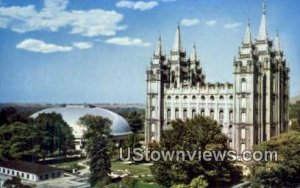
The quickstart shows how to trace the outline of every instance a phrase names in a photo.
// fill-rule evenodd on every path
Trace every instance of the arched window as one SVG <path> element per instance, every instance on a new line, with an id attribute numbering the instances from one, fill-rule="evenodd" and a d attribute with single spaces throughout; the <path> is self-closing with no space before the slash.
<path id="1" fill-rule="evenodd" d="M 193 100 L 196 100 L 196 96 L 194 94 L 192 97 Z"/>
<path id="2" fill-rule="evenodd" d="M 172 71 L 171 74 L 171 82 L 174 82 L 175 80 L 175 71 Z"/>
<path id="3" fill-rule="evenodd" d="M 205 101 L 205 96 L 201 96 L 201 100 L 204 101 Z"/>
<path id="4" fill-rule="evenodd" d="M 156 127 L 154 123 L 152 124 L 151 125 L 151 132 L 155 132 L 155 127 Z"/>
<path id="5" fill-rule="evenodd" d="M 242 116 L 241 119 L 242 123 L 245 123 L 246 121 L 246 113 L 244 112 L 240 115 Z"/>
<path id="6" fill-rule="evenodd" d="M 175 99 L 178 100 L 179 98 L 179 96 L 176 96 Z"/>
<path id="7" fill-rule="evenodd" d="M 229 112 L 229 121 L 231 121 L 232 123 L 233 119 L 233 111 L 231 109 Z"/>
<path id="8" fill-rule="evenodd" d="M 155 107 L 152 107 L 151 110 L 151 116 L 153 119 L 156 118 L 156 115 L 155 112 L 156 114 Z"/>
<path id="9" fill-rule="evenodd" d="M 201 113 L 200 114 L 201 116 L 205 116 L 205 110 L 203 109 L 201 109 Z"/>
<path id="10" fill-rule="evenodd" d="M 192 111 L 192 117 L 193 119 L 196 115 L 196 110 L 194 108 Z"/>
<path id="11" fill-rule="evenodd" d="M 233 98 L 233 96 L 231 94 L 229 98 L 231 101 Z"/>
<path id="12" fill-rule="evenodd" d="M 187 119 L 188 117 L 188 113 L 187 109 L 184 109 L 183 112 L 183 119 Z"/>
<path id="13" fill-rule="evenodd" d="M 172 97 L 170 95 L 166 98 L 169 100 L 171 100 Z"/>
<path id="14" fill-rule="evenodd" d="M 210 99 L 212 101 L 214 101 L 214 96 L 211 96 Z"/>
<path id="15" fill-rule="evenodd" d="M 219 98 L 221 100 L 225 99 L 224 98 L 222 94 Z"/>
<path id="16" fill-rule="evenodd" d="M 156 105 L 157 101 L 156 97 L 152 97 L 151 99 L 151 103 L 154 105 Z"/>
<path id="17" fill-rule="evenodd" d="M 214 110 L 210 110 L 210 118 L 213 119 L 214 119 Z"/>
<path id="18" fill-rule="evenodd" d="M 177 109 L 175 109 L 175 118 L 178 119 L 179 119 L 179 110 Z"/>
<path id="19" fill-rule="evenodd" d="M 241 92 L 246 92 L 247 90 L 247 83 L 245 78 L 242 78 L 241 83 Z"/>
<path id="20" fill-rule="evenodd" d="M 183 99 L 185 101 L 189 98 L 186 96 L 184 96 Z"/>
<path id="21" fill-rule="evenodd" d="M 246 108 L 246 98 L 244 96 L 241 100 L 241 106 L 242 108 Z"/>
<path id="22" fill-rule="evenodd" d="M 219 120 L 222 121 L 224 120 L 224 114 L 223 110 L 220 110 L 219 113 Z"/>
<path id="23" fill-rule="evenodd" d="M 241 131 L 241 139 L 245 139 L 246 137 L 246 132 L 245 128 L 242 128 Z"/>
<path id="24" fill-rule="evenodd" d="M 167 109 L 167 120 L 170 120 L 171 118 L 171 109 Z"/>

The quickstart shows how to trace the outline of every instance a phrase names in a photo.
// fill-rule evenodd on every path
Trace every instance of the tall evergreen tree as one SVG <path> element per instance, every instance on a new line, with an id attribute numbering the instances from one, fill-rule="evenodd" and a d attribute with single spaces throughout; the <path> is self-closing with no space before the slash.
<path id="1" fill-rule="evenodd" d="M 141 115 L 141 114 L 136 111 L 133 111 L 129 113 L 126 119 L 127 119 L 127 120 L 131 127 L 133 132 L 135 133 L 143 128 L 143 121 Z"/>
<path id="2" fill-rule="evenodd" d="M 87 115 L 79 119 L 81 124 L 87 127 L 84 137 L 86 142 L 85 147 L 87 154 L 90 159 L 90 182 L 92 187 L 96 185 L 103 185 L 109 183 L 109 177 L 108 175 L 111 171 L 111 162 L 110 164 L 111 156 L 111 131 L 110 127 L 111 125 L 111 121 L 105 118 L 99 116 L 95 116 Z"/>
<path id="3" fill-rule="evenodd" d="M 39 116 L 35 118 L 33 123 L 37 130 L 39 130 L 42 142 L 41 145 L 43 152 L 44 150 L 44 155 L 51 154 L 57 151 L 64 154 L 66 153 L 68 149 L 72 149 L 74 146 L 74 137 L 72 133 L 72 129 L 70 127 L 63 119 L 61 115 L 62 114 L 52 113 L 44 113 L 37 115 Z"/>

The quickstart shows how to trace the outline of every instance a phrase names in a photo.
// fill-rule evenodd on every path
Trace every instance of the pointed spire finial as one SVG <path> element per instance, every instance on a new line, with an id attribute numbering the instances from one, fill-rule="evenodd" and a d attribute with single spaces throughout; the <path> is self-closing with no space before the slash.
<path id="1" fill-rule="evenodd" d="M 278 31 L 277 29 L 276 34 L 274 45 L 274 48 L 275 52 L 280 52 L 281 51 L 280 46 L 280 40 Z"/>
<path id="2" fill-rule="evenodd" d="M 180 25 L 178 22 L 176 30 L 174 43 L 173 47 L 173 51 L 180 52 L 178 51 L 182 51 L 181 36 L 180 29 Z"/>
<path id="3" fill-rule="evenodd" d="M 263 8 L 262 12 L 263 12 L 260 25 L 259 31 L 257 39 L 260 40 L 267 40 L 268 38 L 267 24 L 266 17 L 266 3 L 264 0 L 263 4 Z"/>
<path id="4" fill-rule="evenodd" d="M 248 22 L 244 37 L 243 42 L 243 44 L 251 44 L 252 40 L 251 35 L 251 30 L 250 26 L 251 28 L 250 19 L 248 19 Z"/>
<path id="5" fill-rule="evenodd" d="M 266 1 L 263 2 L 263 7 L 262 11 L 265 16 L 266 14 L 266 8 L 267 4 L 266 6 Z"/>
<path id="6" fill-rule="evenodd" d="M 180 28 L 180 22 L 178 20 L 177 24 L 177 28 Z"/>
<path id="7" fill-rule="evenodd" d="M 196 60 L 197 62 L 197 57 L 196 48 L 195 41 L 193 44 L 193 48 L 190 58 L 190 60 L 195 62 Z"/>
<path id="8" fill-rule="evenodd" d="M 161 56 L 162 54 L 162 48 L 161 35 L 159 34 L 158 42 L 157 43 L 157 47 L 155 53 L 156 56 Z"/>

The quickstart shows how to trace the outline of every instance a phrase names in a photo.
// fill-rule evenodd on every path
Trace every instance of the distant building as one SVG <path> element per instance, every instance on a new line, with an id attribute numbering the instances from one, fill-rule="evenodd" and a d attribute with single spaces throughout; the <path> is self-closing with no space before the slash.
<path id="1" fill-rule="evenodd" d="M 44 165 L 37 164 L 29 162 L 14 160 L 8 160 L 6 161 L 0 161 L 0 175 L 13 176 L 21 178 L 21 179 L 35 182 L 45 180 L 57 178 L 62 177 L 64 172 L 61 170 L 51 167 Z"/>
<path id="2" fill-rule="evenodd" d="M 113 138 L 115 142 L 119 142 L 123 140 L 126 136 L 132 133 L 130 127 L 128 123 L 124 118 L 117 114 L 111 111 L 104 109 L 96 107 L 86 106 L 80 106 L 70 105 L 72 106 L 58 107 L 50 108 L 40 111 L 36 113 L 30 117 L 35 118 L 40 114 L 45 113 L 56 113 L 61 114 L 64 121 L 71 127 L 73 131 L 73 135 L 75 136 L 75 150 L 83 150 L 84 141 L 83 138 L 84 132 L 86 129 L 86 127 L 79 123 L 79 119 L 87 115 L 101 116 L 101 117 L 109 119 L 112 123 L 111 127 Z"/>
<path id="3" fill-rule="evenodd" d="M 237 56 L 233 61 L 233 68 L 234 83 L 212 83 L 206 82 L 206 77 L 197 55 L 195 44 L 189 58 L 182 44 L 180 26 L 177 27 L 175 37 L 174 44 L 169 56 L 163 55 L 161 39 L 159 37 L 158 46 L 153 55 L 150 68 L 147 71 L 147 93 L 145 131 L 145 140 L 146 144 L 153 142 L 153 141 L 160 142 L 162 130 L 169 128 L 171 120 L 192 118 L 197 114 L 210 117 L 218 122 L 223 131 L 229 138 L 229 145 L 240 153 L 245 150 L 251 150 L 253 145 L 260 143 L 288 130 L 289 76 L 289 69 L 287 65 L 285 56 L 281 48 L 278 34 L 276 35 L 275 40 L 271 40 L 267 28 L 265 3 L 258 34 L 255 41 L 252 40 L 250 23 L 248 23 L 243 40 L 240 47 Z M 231 70 L 232 66 L 224 64 L 224 68 Z"/>

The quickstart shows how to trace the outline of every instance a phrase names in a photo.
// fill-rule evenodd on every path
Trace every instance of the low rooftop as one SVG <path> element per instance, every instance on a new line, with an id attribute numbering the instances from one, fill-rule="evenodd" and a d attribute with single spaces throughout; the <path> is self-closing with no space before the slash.
<path id="1" fill-rule="evenodd" d="M 60 170 L 55 168 L 44 165 L 29 162 L 17 160 L 2 160 L 4 161 L 0 161 L 0 167 L 2 167 L 19 171 L 38 175 L 48 173 L 60 171 Z"/>

